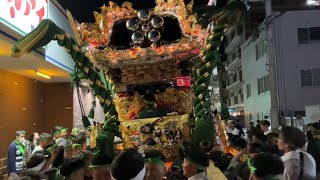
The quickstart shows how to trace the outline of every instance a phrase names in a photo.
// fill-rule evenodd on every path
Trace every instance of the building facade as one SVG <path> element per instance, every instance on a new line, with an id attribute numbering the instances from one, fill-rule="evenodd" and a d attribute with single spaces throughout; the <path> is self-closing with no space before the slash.
<path id="1" fill-rule="evenodd" d="M 267 35 L 265 26 L 262 24 L 255 36 L 250 37 L 242 46 L 241 60 L 244 81 L 243 88 L 245 93 L 244 104 L 245 116 L 246 124 L 253 120 L 264 119 L 270 120 L 270 111 L 271 105 L 270 90 L 269 65 L 268 54 L 273 53 L 275 60 L 276 94 L 279 107 L 279 114 L 280 124 L 292 125 L 297 126 L 303 124 L 303 118 L 305 115 L 305 106 L 315 104 L 319 104 L 320 98 L 320 63 L 319 59 L 320 55 L 320 23 L 319 19 L 320 15 L 320 10 L 302 10 L 298 11 L 288 11 L 273 19 L 272 34 L 273 39 L 272 44 L 274 48 L 272 52 L 268 52 L 267 43 L 266 39 Z"/>
<path id="2" fill-rule="evenodd" d="M 228 104 L 229 110 L 231 115 L 239 118 L 243 117 L 244 113 L 244 106 L 243 83 L 243 79 L 241 61 L 241 45 L 244 41 L 244 25 L 240 25 L 234 27 L 230 29 L 225 33 L 226 37 L 225 52 L 227 56 L 227 60 L 225 63 L 225 68 L 228 73 L 228 78 L 226 84 L 226 88 L 229 93 Z"/>

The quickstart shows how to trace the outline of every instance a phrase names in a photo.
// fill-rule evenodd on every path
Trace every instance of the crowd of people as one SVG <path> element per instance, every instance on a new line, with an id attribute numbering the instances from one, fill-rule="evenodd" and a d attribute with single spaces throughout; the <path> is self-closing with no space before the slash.
<path id="1" fill-rule="evenodd" d="M 270 121 L 257 121 L 256 127 L 252 121 L 246 133 L 242 131 L 242 127 L 235 121 L 227 121 L 227 129 L 231 148 L 235 149 L 236 153 L 232 155 L 215 148 L 204 149 L 190 142 L 183 142 L 179 150 L 179 156 L 170 166 L 166 166 L 165 156 L 158 150 L 150 150 L 143 152 L 137 149 L 125 149 L 113 158 L 109 154 L 98 151 L 94 153 L 88 147 L 89 141 L 88 132 L 83 132 L 75 127 L 68 136 L 67 129 L 57 125 L 51 133 L 33 134 L 29 141 L 25 139 L 26 132 L 22 130 L 16 131 L 16 139 L 10 144 L 8 152 L 8 169 L 9 179 L 16 180 L 21 179 L 44 180 L 90 180 L 158 180 L 162 179 L 177 180 L 223 180 L 227 179 L 232 180 L 306 180 L 317 179 L 317 171 L 319 174 L 320 152 L 320 123 L 309 124 L 309 130 L 306 135 L 298 128 L 286 126 L 282 127 L 278 135 L 269 131 Z"/>

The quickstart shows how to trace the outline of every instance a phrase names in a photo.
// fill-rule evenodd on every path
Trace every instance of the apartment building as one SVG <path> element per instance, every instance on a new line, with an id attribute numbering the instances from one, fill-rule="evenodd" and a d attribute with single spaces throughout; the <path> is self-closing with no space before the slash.
<path id="1" fill-rule="evenodd" d="M 272 52 L 275 59 L 275 70 L 276 92 L 280 124 L 302 126 L 305 115 L 305 106 L 315 104 L 319 104 L 320 100 L 320 33 L 320 10 L 298 10 L 296 11 L 288 11 L 273 19 L 272 34 L 273 39 L 272 44 L 273 48 L 271 52 L 268 52 L 267 43 L 267 35 L 265 25 L 262 24 L 258 31 L 245 42 L 241 47 L 241 66 L 243 77 L 243 84 L 242 86 L 244 94 L 243 102 L 244 106 L 246 124 L 253 120 L 262 119 L 268 119 L 272 122 L 270 113 L 271 103 L 270 83 L 269 72 L 270 65 L 268 57 Z"/>

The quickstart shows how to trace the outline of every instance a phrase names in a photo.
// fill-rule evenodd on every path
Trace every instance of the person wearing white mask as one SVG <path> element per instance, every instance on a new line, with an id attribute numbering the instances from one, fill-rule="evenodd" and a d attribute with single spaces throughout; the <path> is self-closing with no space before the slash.
<path id="1" fill-rule="evenodd" d="M 14 172 L 18 172 L 24 169 L 24 160 L 25 148 L 24 143 L 25 145 L 25 137 L 26 131 L 22 130 L 17 130 L 16 133 L 16 138 L 9 146 L 7 160 L 7 165 L 8 173 L 9 175 Z"/>

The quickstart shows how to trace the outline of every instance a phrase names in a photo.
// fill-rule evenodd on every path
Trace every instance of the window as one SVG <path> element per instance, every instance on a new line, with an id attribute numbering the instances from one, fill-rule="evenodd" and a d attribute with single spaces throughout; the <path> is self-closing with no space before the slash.
<path id="1" fill-rule="evenodd" d="M 310 27 L 309 29 L 310 39 L 310 43 L 316 43 L 320 42 L 320 27 Z"/>
<path id="2" fill-rule="evenodd" d="M 247 98 L 251 97 L 251 86 L 252 85 L 248 84 L 246 86 L 246 92 Z"/>
<path id="3" fill-rule="evenodd" d="M 239 96 L 234 96 L 234 104 L 239 104 L 238 97 Z"/>
<path id="4" fill-rule="evenodd" d="M 297 29 L 298 39 L 298 44 L 309 44 L 309 29 L 307 28 L 299 28 Z"/>
<path id="5" fill-rule="evenodd" d="M 238 93 L 239 95 L 243 94 L 242 89 L 239 89 Z"/>
<path id="6" fill-rule="evenodd" d="M 306 69 L 304 70 L 300 70 L 300 76 L 301 82 L 301 86 L 305 87 L 308 86 L 320 86 L 320 69 Z"/>
<path id="7" fill-rule="evenodd" d="M 320 69 L 314 69 L 313 68 L 312 73 L 313 86 L 320 86 Z"/>
<path id="8" fill-rule="evenodd" d="M 237 73 L 239 73 L 239 81 L 242 82 L 243 81 L 242 74 L 242 70 L 241 70 Z"/>
<path id="9" fill-rule="evenodd" d="M 320 27 L 310 27 L 306 28 L 297 28 L 298 42 L 298 44 L 304 44 L 319 43 L 320 41 Z"/>
<path id="10" fill-rule="evenodd" d="M 267 51 L 267 45 L 264 39 L 262 40 L 256 44 L 255 48 L 256 52 L 256 60 L 260 60 L 258 59 L 263 56 Z"/>
<path id="11" fill-rule="evenodd" d="M 260 120 L 260 117 L 258 112 L 257 115 L 257 120 Z"/>
<path id="12" fill-rule="evenodd" d="M 261 79 L 257 79 L 258 91 L 258 95 L 262 93 L 262 88 Z"/>
<path id="13" fill-rule="evenodd" d="M 235 74 L 237 73 L 233 74 L 233 83 L 237 81 L 237 74 Z"/>
<path id="14" fill-rule="evenodd" d="M 268 75 L 263 78 L 264 86 L 265 90 L 264 88 L 264 92 L 266 92 L 270 90 L 269 87 L 269 75 Z"/>
<path id="15" fill-rule="evenodd" d="M 269 75 L 265 76 L 264 77 L 257 80 L 258 88 L 258 95 L 269 91 Z"/>
<path id="16" fill-rule="evenodd" d="M 253 119 L 252 114 L 249 114 L 249 121 L 252 121 Z"/>

